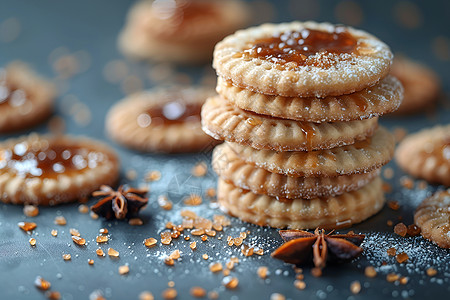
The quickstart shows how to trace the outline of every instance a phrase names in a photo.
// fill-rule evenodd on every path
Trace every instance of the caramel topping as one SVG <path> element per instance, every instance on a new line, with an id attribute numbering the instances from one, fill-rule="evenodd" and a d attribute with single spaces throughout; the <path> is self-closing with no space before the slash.
<path id="1" fill-rule="evenodd" d="M 148 119 L 145 125 L 140 127 L 147 127 L 151 125 L 169 125 L 180 124 L 188 122 L 199 122 L 200 120 L 201 104 L 187 104 L 177 101 L 173 101 L 159 107 L 153 107 L 149 109 L 143 114 L 139 118 L 143 115 Z"/>
<path id="2" fill-rule="evenodd" d="M 6 72 L 4 69 L 0 69 L 0 105 L 9 104 L 10 106 L 17 107 L 23 105 L 27 100 L 27 95 L 25 91 L 8 82 Z"/>
<path id="3" fill-rule="evenodd" d="M 301 66 L 312 66 L 328 68 L 333 64 L 329 59 L 325 59 L 321 56 L 315 57 L 316 54 L 332 54 L 351 53 L 355 51 L 357 44 L 357 40 L 343 27 L 336 27 L 334 32 L 329 32 L 310 29 L 303 29 L 300 31 L 288 31 L 277 34 L 271 37 L 259 39 L 253 42 L 249 45 L 249 49 L 244 50 L 241 56 L 248 58 L 259 58 L 283 65 L 289 68 L 295 68 Z"/>
<path id="4" fill-rule="evenodd" d="M 49 142 L 44 140 L 34 143 L 30 143 L 25 141 L 15 144 L 12 149 L 4 149 L 0 150 L 0 173 L 7 172 L 11 172 L 23 177 L 31 178 L 32 177 L 55 178 L 59 175 L 64 174 L 69 175 L 74 172 L 95 167 L 103 160 L 103 154 L 91 151 L 88 149 L 75 146 L 69 146 L 55 142 Z"/>

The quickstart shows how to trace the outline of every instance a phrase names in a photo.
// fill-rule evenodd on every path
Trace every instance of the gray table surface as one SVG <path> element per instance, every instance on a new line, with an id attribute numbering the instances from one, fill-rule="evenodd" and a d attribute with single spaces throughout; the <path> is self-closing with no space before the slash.
<path id="1" fill-rule="evenodd" d="M 169 281 L 174 281 L 180 299 L 190 299 L 189 291 L 192 286 L 200 286 L 209 291 L 218 291 L 221 299 L 268 299 L 273 292 L 281 293 L 290 299 L 355 299 L 447 297 L 450 290 L 450 253 L 419 237 L 403 238 L 396 236 L 386 222 L 401 217 L 406 224 L 412 223 L 412 214 L 419 202 L 440 187 L 430 186 L 424 190 L 415 189 L 407 190 L 400 186 L 399 179 L 403 174 L 392 161 L 389 165 L 395 172 L 395 177 L 387 181 L 394 187 L 387 197 L 402 204 L 398 212 L 386 207 L 377 215 L 350 229 L 367 234 L 363 256 L 348 264 L 327 267 L 321 279 L 310 276 L 309 267 L 305 268 L 306 289 L 301 291 L 292 286 L 295 278 L 292 267 L 269 257 L 269 253 L 281 244 L 277 230 L 259 227 L 232 219 L 232 226 L 219 234 L 223 239 L 210 239 L 202 243 L 197 237 L 198 249 L 194 252 L 189 249 L 189 244 L 181 239 L 168 246 L 159 245 L 151 249 L 144 247 L 141 242 L 148 237 L 157 237 L 167 221 L 180 222 L 179 211 L 185 207 L 180 199 L 191 192 L 204 192 L 206 188 L 215 187 L 216 177 L 210 168 L 206 177 L 197 178 L 190 176 L 190 169 L 198 161 L 210 161 L 210 153 L 187 155 L 162 155 L 137 153 L 117 146 L 104 136 L 104 117 L 109 107 L 124 96 L 119 84 L 112 84 L 106 81 L 102 71 L 110 60 L 124 59 L 116 49 L 116 38 L 131 2 L 105 0 L 81 1 L 12 1 L 0 0 L 0 24 L 20 24 L 20 33 L 15 40 L 7 43 L 0 41 L 0 65 L 19 59 L 29 63 L 43 75 L 52 78 L 56 76 L 48 57 L 56 48 L 65 47 L 72 53 L 87 53 L 90 59 L 89 69 L 62 82 L 63 94 L 57 99 L 56 114 L 64 117 L 68 133 L 85 135 L 108 142 L 121 156 L 123 174 L 130 170 L 137 170 L 137 179 L 130 180 L 123 176 L 120 182 L 135 185 L 142 183 L 144 174 L 150 170 L 159 170 L 162 174 L 161 180 L 151 184 L 150 203 L 142 213 L 144 226 L 132 227 L 125 222 L 94 220 L 78 211 L 78 204 L 41 208 L 39 216 L 29 219 L 22 214 L 22 207 L 0 204 L 0 299 L 44 299 L 44 295 L 33 286 L 34 278 L 39 275 L 50 281 L 53 289 L 61 292 L 63 299 L 88 299 L 92 291 L 99 290 L 109 299 L 136 299 L 143 290 L 151 291 L 158 300 Z M 410 132 L 439 123 L 449 123 L 450 62 L 444 50 L 443 59 L 436 56 L 433 47 L 437 42 L 449 46 L 450 21 L 448 17 L 450 1 L 423 1 L 411 2 L 379 1 L 360 1 L 363 18 L 358 26 L 371 32 L 389 44 L 393 50 L 423 61 L 437 71 L 442 81 L 444 95 L 433 113 L 400 118 L 396 117 L 382 118 L 381 123 L 390 128 L 403 127 Z M 298 19 L 314 19 L 322 21 L 343 22 L 335 14 L 337 1 L 252 1 L 253 10 L 258 16 L 256 23 L 266 21 L 286 21 Z M 239 279 L 239 287 L 234 291 L 226 290 L 221 284 L 222 275 L 210 273 L 208 266 L 212 262 L 224 262 L 232 255 L 239 256 L 240 262 L 231 273 Z M 237 236 L 242 229 L 252 231 L 246 242 L 264 247 L 266 255 L 246 258 L 240 255 L 239 249 L 226 246 L 224 240 L 228 235 Z M 101 227 L 109 228 L 111 235 L 110 243 L 100 248 L 112 247 L 120 252 L 120 259 L 98 258 L 95 254 L 95 236 Z M 92 113 L 92 119 L 86 124 L 79 124 L 67 110 L 75 102 Z M 146 88 L 156 85 L 145 76 L 152 65 L 127 62 L 131 73 L 142 78 Z M 17 221 L 34 221 L 39 225 L 31 235 L 37 239 L 37 246 L 33 248 L 28 245 L 29 236 L 17 228 Z M 411 29 L 398 22 L 397 12 L 418 13 L 419 27 Z M 401 265 L 386 254 L 386 249 L 392 246 L 407 253 L 411 260 Z M 220 213 L 215 204 L 205 200 L 202 205 L 191 209 L 206 217 Z M 159 194 L 168 194 L 175 204 L 172 211 L 162 211 L 155 202 Z M 176 71 L 189 75 L 195 83 L 210 67 L 180 68 Z M 77 228 L 88 241 L 87 247 L 77 247 L 70 239 L 69 228 Z M 177 248 L 182 251 L 182 259 L 173 267 L 166 267 L 162 258 Z M 385 278 L 391 271 L 410 278 L 406 285 L 388 283 Z M 261 266 L 267 266 L 271 272 L 266 281 L 256 277 L 256 269 Z M 355 279 L 362 283 L 362 292 L 353 296 L 348 288 Z M 369 265 L 376 266 L 378 277 L 369 278 L 364 277 L 364 268 Z M 63 215 L 69 223 L 64 227 L 53 225 L 55 215 Z M 124 277 L 118 274 L 117 267 L 129 263 L 130 273 Z M 430 279 L 424 272 L 430 266 L 437 268 L 438 274 Z M 31 130 L 46 133 L 48 127 L 44 124 Z M 64 253 L 70 253 L 73 260 L 66 262 L 60 257 Z M 51 229 L 57 229 L 59 233 L 57 238 L 50 236 Z M 94 266 L 89 266 L 86 261 L 91 258 L 95 260 Z M 210 257 L 207 262 L 201 257 L 206 252 Z"/>

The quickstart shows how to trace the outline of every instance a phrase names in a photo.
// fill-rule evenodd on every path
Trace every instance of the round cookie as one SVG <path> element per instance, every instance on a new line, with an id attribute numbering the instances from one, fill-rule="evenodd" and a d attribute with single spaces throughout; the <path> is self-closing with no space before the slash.
<path id="1" fill-rule="evenodd" d="M 416 210 L 414 217 L 414 221 L 417 226 L 421 228 L 421 233 L 423 237 L 430 240 L 442 248 L 450 248 L 450 189 L 438 192 L 423 201 Z"/>
<path id="2" fill-rule="evenodd" d="M 26 65 L 21 62 L 13 62 L 4 69 L 0 68 L 0 133 L 6 133 L 20 130 L 31 127 L 40 123 L 47 119 L 53 111 L 53 103 L 56 92 L 54 86 L 49 82 L 41 78 Z"/>
<path id="3" fill-rule="evenodd" d="M 297 121 L 280 119 L 262 115 L 258 115 L 247 111 L 241 110 L 219 96 L 214 96 L 207 100 L 202 109 L 202 127 L 205 132 L 216 139 L 239 143 L 250 146 L 256 149 L 267 149 L 279 151 L 297 151 L 327 149 L 345 145 L 352 144 L 356 141 L 363 140 L 372 135 L 378 125 L 376 117 L 369 119 L 344 122 L 322 123 L 301 122 Z"/>
<path id="4" fill-rule="evenodd" d="M 408 114 L 423 111 L 433 106 L 438 97 L 440 90 L 439 78 L 435 72 L 426 66 L 422 64 L 400 56 L 396 56 L 394 60 L 390 73 L 398 78 L 401 82 L 404 88 L 404 100 L 395 114 Z"/>
<path id="5" fill-rule="evenodd" d="M 1 202 L 17 204 L 52 205 L 76 201 L 89 195 L 103 184 L 112 185 L 117 182 L 119 175 L 119 163 L 117 155 L 111 148 L 102 143 L 85 138 L 78 138 L 67 136 L 42 136 L 34 134 L 18 138 L 10 139 L 0 143 L 0 186 Z"/>
<path id="6" fill-rule="evenodd" d="M 334 25 L 327 23 L 305 22 L 291 22 L 293 23 L 267 24 L 238 31 L 234 34 L 227 37 L 216 45 L 214 52 L 213 66 L 216 70 L 218 75 L 238 86 L 258 93 L 291 97 L 318 97 L 335 96 L 352 93 L 374 85 L 388 74 L 393 56 L 388 46 L 373 36 L 363 31 L 340 25 Z"/>
<path id="7" fill-rule="evenodd" d="M 194 152 L 204 150 L 218 142 L 202 132 L 200 118 L 200 109 L 206 98 L 212 95 L 215 91 L 204 88 L 175 88 L 152 90 L 132 95 L 113 106 L 106 117 L 106 129 L 110 137 L 120 144 L 135 150 L 146 152 L 164 152 L 171 153 Z"/>
<path id="8" fill-rule="evenodd" d="M 325 229 L 332 229 L 348 227 L 364 220 L 375 214 L 382 209 L 385 201 L 382 189 L 382 180 L 378 177 L 357 191 L 346 193 L 336 197 L 322 198 L 317 198 L 309 200 L 301 199 L 279 201 L 275 198 L 265 195 L 260 195 L 238 188 L 219 179 L 218 188 L 218 200 L 223 209 L 230 214 L 239 218 L 242 220 L 262 226 L 269 226 L 277 228 L 308 229 L 314 229 L 318 227 Z"/>
<path id="9" fill-rule="evenodd" d="M 446 186 L 450 186 L 450 124 L 443 126 L 436 126 L 432 128 L 426 129 L 414 134 L 412 134 L 403 139 L 396 149 L 395 158 L 398 165 L 406 172 L 416 177 L 425 179 L 430 182 L 442 184 Z"/>
<path id="10" fill-rule="evenodd" d="M 237 187 L 248 190 L 256 194 L 265 194 L 277 198 L 297 199 L 295 198 L 311 199 L 319 197 L 325 197 L 334 196 L 359 189 L 380 174 L 380 169 L 376 169 L 367 173 L 344 175 L 333 177 L 291 177 L 284 175 L 269 172 L 252 164 L 247 163 L 240 159 L 232 149 L 226 143 L 216 147 L 213 153 L 212 166 L 221 179 Z"/>
<path id="11" fill-rule="evenodd" d="M 140 1 L 130 9 L 125 27 L 119 36 L 118 42 L 120 50 L 126 55 L 138 59 L 150 59 L 158 61 L 181 63 L 197 63 L 210 61 L 215 44 L 227 35 L 244 26 L 248 21 L 249 17 L 247 7 L 241 1 L 231 0 L 226 1 L 214 0 L 188 0 L 166 1 L 147 1 Z"/>
<path id="12" fill-rule="evenodd" d="M 394 76 L 387 76 L 374 86 L 350 94 L 338 96 L 329 96 L 324 98 L 308 97 L 304 98 L 298 97 L 286 97 L 275 95 L 267 95 L 254 92 L 248 89 L 243 89 L 220 77 L 218 78 L 216 91 L 224 98 L 241 109 L 254 112 L 260 114 L 287 119 L 320 123 L 325 122 L 348 121 L 365 119 L 383 115 L 394 111 L 399 107 L 403 97 L 403 89 L 400 82 Z"/>
<path id="13" fill-rule="evenodd" d="M 394 153 L 395 143 L 393 135 L 384 128 L 379 126 L 374 135 L 366 140 L 357 142 L 355 144 L 331 149 L 305 152 L 279 152 L 271 150 L 258 150 L 235 143 L 227 143 L 238 155 L 242 160 L 253 164 L 270 172 L 294 177 L 325 176 L 331 177 L 359 173 L 366 173 L 379 168 L 390 161 Z"/>

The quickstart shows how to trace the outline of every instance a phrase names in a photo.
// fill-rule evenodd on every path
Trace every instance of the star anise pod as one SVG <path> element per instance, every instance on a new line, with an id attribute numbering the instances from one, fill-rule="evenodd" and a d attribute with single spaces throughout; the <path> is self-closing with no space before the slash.
<path id="1" fill-rule="evenodd" d="M 280 230 L 279 232 L 285 243 L 278 248 L 272 253 L 272 257 L 279 259 L 291 264 L 301 265 L 313 261 L 316 268 L 324 268 L 327 261 L 334 262 L 341 262 L 348 261 L 356 257 L 362 253 L 363 249 L 359 246 L 366 236 L 362 234 L 355 234 L 352 232 L 345 234 L 332 234 L 334 230 L 326 234 L 324 230 L 317 229 L 312 233 L 301 230 Z"/>
<path id="2" fill-rule="evenodd" d="M 93 197 L 103 197 L 98 202 L 91 207 L 91 210 L 97 214 L 106 218 L 106 219 L 110 219 L 114 218 L 119 219 L 130 218 L 134 217 L 138 214 L 140 209 L 144 207 L 148 202 L 148 200 L 145 196 L 148 191 L 147 189 L 138 189 L 121 186 L 116 191 L 109 186 L 101 185 L 100 190 L 92 193 Z"/>

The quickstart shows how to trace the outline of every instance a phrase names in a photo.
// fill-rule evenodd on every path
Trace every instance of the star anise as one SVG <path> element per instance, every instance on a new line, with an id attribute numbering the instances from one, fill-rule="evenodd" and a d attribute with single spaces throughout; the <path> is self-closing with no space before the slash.
<path id="1" fill-rule="evenodd" d="M 106 218 L 107 219 L 111 219 L 115 217 L 117 219 L 131 218 L 136 216 L 141 208 L 143 208 L 148 202 L 148 198 L 144 197 L 148 191 L 147 189 L 138 189 L 121 186 L 116 191 L 109 186 L 101 185 L 100 190 L 92 193 L 93 197 L 104 197 L 91 207 L 91 210 L 97 214 Z"/>
<path id="2" fill-rule="evenodd" d="M 334 262 L 341 262 L 348 261 L 356 257 L 362 253 L 363 249 L 359 246 L 366 236 L 362 234 L 355 234 L 352 232 L 345 234 L 332 234 L 334 230 L 326 234 L 324 230 L 317 229 L 312 233 L 301 230 L 280 230 L 279 232 L 285 243 L 278 248 L 272 253 L 272 257 L 279 259 L 291 264 L 301 265 L 313 261 L 316 268 L 324 268 L 327 261 Z"/>

